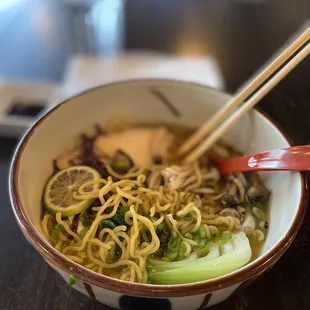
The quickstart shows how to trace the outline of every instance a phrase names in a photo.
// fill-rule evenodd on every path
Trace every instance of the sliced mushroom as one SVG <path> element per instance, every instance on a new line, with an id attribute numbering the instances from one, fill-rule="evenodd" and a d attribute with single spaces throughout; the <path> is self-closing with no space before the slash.
<path id="1" fill-rule="evenodd" d="M 247 192 L 247 197 L 250 202 L 256 202 L 258 201 L 262 203 L 266 203 L 268 200 L 270 196 L 270 191 L 263 186 L 258 184 L 253 184 L 255 185 L 251 186 Z"/>
<path id="2" fill-rule="evenodd" d="M 240 214 L 239 213 L 236 209 L 232 208 L 224 208 L 220 213 L 220 215 L 225 216 L 230 216 L 238 218 L 240 218 Z"/>
<path id="3" fill-rule="evenodd" d="M 232 196 L 236 195 L 237 193 L 237 189 L 238 191 L 237 185 L 234 183 L 230 183 L 228 187 L 228 194 Z"/>
<path id="4" fill-rule="evenodd" d="M 150 172 L 148 177 L 147 178 L 147 183 L 149 188 L 152 189 L 157 188 L 161 185 L 162 179 L 161 172 L 159 171 L 152 171 L 154 172 Z"/>
<path id="5" fill-rule="evenodd" d="M 233 176 L 229 176 L 229 180 L 231 180 L 237 187 L 239 194 L 241 203 L 242 202 L 243 202 L 245 198 L 245 188 L 242 182 L 236 177 L 232 175 Z"/>
<path id="6" fill-rule="evenodd" d="M 239 213 L 241 214 L 245 214 L 246 212 L 246 208 L 245 208 L 241 206 L 237 206 L 237 208 L 236 208 Z"/>
<path id="7" fill-rule="evenodd" d="M 254 232 L 255 228 L 255 219 L 253 215 L 251 213 L 247 212 L 245 216 L 245 218 L 242 224 L 242 230 L 248 235 L 252 234 Z"/>
<path id="8" fill-rule="evenodd" d="M 237 197 L 232 195 L 226 194 L 224 195 L 220 198 L 220 200 L 223 206 L 231 207 L 235 207 L 235 206 L 239 205 L 239 201 Z"/>
<path id="9" fill-rule="evenodd" d="M 236 177 L 241 181 L 245 188 L 246 186 L 247 188 L 247 181 L 243 173 L 238 172 L 234 174 L 236 175 Z"/>

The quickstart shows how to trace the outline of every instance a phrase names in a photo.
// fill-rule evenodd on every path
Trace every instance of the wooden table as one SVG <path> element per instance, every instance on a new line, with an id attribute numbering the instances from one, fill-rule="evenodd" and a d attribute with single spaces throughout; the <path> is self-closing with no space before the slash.
<path id="1" fill-rule="evenodd" d="M 125 21 L 124 44 L 125 48 L 146 48 L 176 53 L 187 53 L 192 51 L 202 54 L 208 54 L 215 58 L 221 69 L 228 91 L 233 91 L 238 87 L 298 28 L 303 21 L 310 17 L 310 0 L 301 1 L 295 0 L 246 1 L 236 0 L 192 1 L 170 0 L 161 1 L 137 0 L 127 1 L 124 7 Z M 107 307 L 92 301 L 69 288 L 65 282 L 47 265 L 27 242 L 18 228 L 11 210 L 7 192 L 7 177 L 9 160 L 16 141 L 2 138 L 0 142 L 0 263 L 0 310 L 29 309 L 33 310 L 54 309 L 108 309 Z M 270 309 L 297 310 L 310 309 L 310 216 L 309 211 L 296 240 L 289 250 L 271 270 L 238 295 L 213 308 L 219 310 L 249 309 L 253 310 Z M 280 124 L 295 144 L 310 144 L 310 57 L 303 62 L 258 105 Z M 5 59 L 5 51 L 0 49 L 0 74 L 37 78 L 47 77 L 56 80 L 61 76 L 61 65 L 69 54 L 65 52 L 51 54 L 55 59 L 57 66 L 46 64 L 45 70 L 36 70 L 45 62 L 24 64 L 19 68 L 14 65 L 14 60 L 20 55 L 18 50 L 22 43 L 27 44 L 27 37 L 10 38 L 7 34 L 8 43 L 13 54 Z M 42 51 L 40 44 L 35 44 L 35 38 L 30 39 L 31 32 L 25 23 L 24 29 L 28 29 L 28 38 L 32 45 L 31 55 L 39 55 Z M 49 11 L 51 26 L 63 17 L 53 13 L 57 9 Z M 56 37 L 50 44 L 60 44 L 60 39 Z M 63 32 L 62 41 L 69 37 L 69 33 Z M 28 53 L 30 49 L 26 48 L 24 53 Z"/>

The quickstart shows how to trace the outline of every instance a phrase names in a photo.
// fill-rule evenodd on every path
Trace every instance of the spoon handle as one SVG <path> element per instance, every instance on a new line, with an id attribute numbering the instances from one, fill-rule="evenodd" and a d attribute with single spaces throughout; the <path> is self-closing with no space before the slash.
<path id="1" fill-rule="evenodd" d="M 310 145 L 305 145 L 301 146 L 296 146 L 288 148 L 282 149 L 278 149 L 255 154 L 240 157 L 232 158 L 216 158 L 215 160 L 221 173 L 243 172 L 252 171 L 274 171 L 279 170 L 286 171 L 284 170 L 295 171 L 310 171 Z"/>

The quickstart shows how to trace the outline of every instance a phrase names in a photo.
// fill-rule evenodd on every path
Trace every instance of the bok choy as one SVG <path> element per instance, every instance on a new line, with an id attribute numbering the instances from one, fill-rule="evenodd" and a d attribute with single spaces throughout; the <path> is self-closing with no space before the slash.
<path id="1" fill-rule="evenodd" d="M 225 242 L 209 242 L 206 247 L 207 253 L 204 257 L 199 257 L 199 252 L 195 251 L 186 258 L 180 261 L 172 262 L 163 261 L 159 259 L 152 258 L 147 260 L 148 276 L 151 283 L 158 284 L 181 284 L 202 281 L 221 276 L 236 270 L 248 263 L 252 255 L 249 241 L 244 232 L 240 232 L 238 233 L 232 234 L 232 238 Z"/>

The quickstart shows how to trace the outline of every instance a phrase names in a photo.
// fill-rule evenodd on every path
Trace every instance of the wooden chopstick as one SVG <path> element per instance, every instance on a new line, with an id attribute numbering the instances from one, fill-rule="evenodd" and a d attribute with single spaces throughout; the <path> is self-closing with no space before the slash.
<path id="1" fill-rule="evenodd" d="M 231 115 L 222 123 L 203 141 L 190 153 L 185 157 L 185 162 L 191 162 L 197 159 L 205 153 L 227 130 L 259 101 L 273 88 L 294 68 L 307 56 L 310 54 L 310 43 L 308 43 L 282 68 L 265 84 L 248 99 L 236 112 Z M 310 39 L 310 28 L 307 33 Z"/>
<path id="2" fill-rule="evenodd" d="M 310 36 L 310 29 L 308 26 L 307 29 L 301 33 L 298 37 L 289 47 L 279 54 L 279 56 L 268 65 L 261 70 L 256 77 L 246 84 L 230 101 L 205 123 L 188 139 L 185 142 L 178 150 L 178 155 L 181 156 L 185 154 L 194 147 L 217 126 L 226 118 L 230 115 L 233 110 L 242 104 L 246 98 L 247 98 L 259 87 L 278 69 L 297 51 L 309 40 Z"/>

